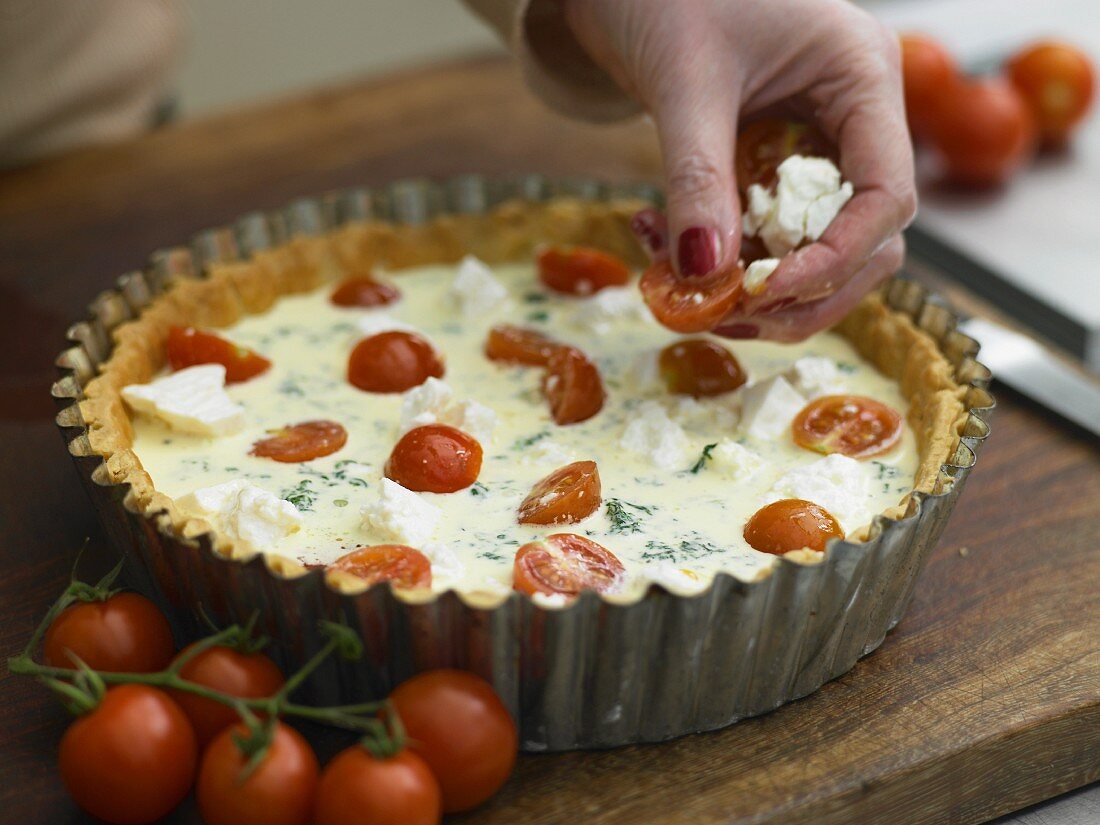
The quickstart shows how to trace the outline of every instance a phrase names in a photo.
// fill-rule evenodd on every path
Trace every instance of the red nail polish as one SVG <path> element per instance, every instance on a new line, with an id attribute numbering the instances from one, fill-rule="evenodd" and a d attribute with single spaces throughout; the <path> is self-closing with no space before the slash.
<path id="1" fill-rule="evenodd" d="M 757 326 L 749 324 L 735 324 L 717 328 L 712 332 L 722 337 L 746 340 L 754 339 L 759 337 L 760 331 Z"/>
<path id="2" fill-rule="evenodd" d="M 714 229 L 700 227 L 691 227 L 681 233 L 678 244 L 678 260 L 681 275 L 686 277 L 701 276 L 707 274 L 715 269 L 718 258 L 718 236 Z"/>
<path id="3" fill-rule="evenodd" d="M 666 246 L 666 233 L 658 226 L 656 213 L 651 210 L 644 210 L 635 214 L 631 221 L 631 228 L 633 232 L 646 249 L 650 256 L 655 256 L 664 250 Z"/>

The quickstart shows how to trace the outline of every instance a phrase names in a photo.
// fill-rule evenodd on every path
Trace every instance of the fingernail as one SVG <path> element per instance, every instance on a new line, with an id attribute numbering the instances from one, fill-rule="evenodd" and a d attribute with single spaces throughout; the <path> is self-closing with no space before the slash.
<path id="1" fill-rule="evenodd" d="M 650 256 L 654 257 L 665 250 L 667 243 L 667 231 L 662 228 L 659 213 L 651 209 L 640 211 L 633 216 L 630 226 L 635 235 L 645 248 Z"/>
<path id="2" fill-rule="evenodd" d="M 722 337 L 745 340 L 758 338 L 760 333 L 759 327 L 749 324 L 734 324 L 728 326 L 716 328 L 713 333 Z"/>
<path id="3" fill-rule="evenodd" d="M 719 240 L 717 232 L 713 229 L 701 227 L 691 227 L 681 233 L 678 244 L 678 262 L 681 275 L 687 277 L 702 276 L 714 270 L 717 265 L 719 250 Z"/>
<path id="4" fill-rule="evenodd" d="M 765 314 L 778 311 L 794 304 L 797 300 L 796 296 L 788 296 L 765 305 L 761 307 L 757 310 L 758 313 Z"/>

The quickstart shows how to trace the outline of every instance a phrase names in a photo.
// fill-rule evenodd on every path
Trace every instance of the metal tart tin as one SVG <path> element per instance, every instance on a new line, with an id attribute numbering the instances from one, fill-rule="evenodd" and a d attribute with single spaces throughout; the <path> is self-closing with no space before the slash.
<path id="1" fill-rule="evenodd" d="M 185 542 L 160 529 L 156 518 L 131 511 L 124 501 L 128 486 L 109 483 L 102 458 L 91 450 L 78 405 L 84 387 L 111 353 L 110 329 L 139 313 L 173 274 L 198 273 L 212 260 L 235 260 L 301 233 L 316 234 L 345 222 L 373 218 L 417 224 L 439 214 L 482 212 L 509 198 L 541 200 L 564 195 L 601 200 L 623 196 L 660 202 L 659 192 L 648 186 L 610 187 L 591 180 L 549 181 L 535 175 L 503 182 L 468 175 L 441 183 L 409 179 L 382 189 L 357 189 L 294 202 L 280 212 L 247 214 L 232 226 L 203 232 L 187 247 L 159 251 L 144 270 L 127 274 L 92 303 L 90 318 L 69 329 L 70 346 L 57 360 L 62 375 L 51 390 L 60 407 L 57 423 L 111 543 L 127 557 L 132 585 L 163 607 L 183 639 L 201 629 L 200 610 L 217 622 L 242 621 L 258 609 L 263 630 L 273 639 L 273 654 L 286 665 L 303 661 L 324 643 L 317 629 L 320 619 L 341 619 L 361 634 L 366 652 L 358 662 L 330 660 L 303 690 L 315 701 L 348 702 L 381 696 L 413 673 L 430 668 L 453 667 L 475 671 L 493 684 L 519 724 L 523 750 L 556 751 L 651 742 L 722 727 L 807 695 L 852 668 L 858 659 L 876 649 L 905 612 L 924 561 L 939 538 L 988 432 L 990 372 L 974 360 L 978 343 L 955 331 L 956 317 L 916 283 L 896 279 L 886 287 L 887 303 L 909 316 L 938 342 L 966 390 L 967 419 L 951 462 L 943 465 L 933 494 L 914 493 L 903 519 L 875 518 L 867 542 L 834 542 L 821 564 L 803 565 L 781 558 L 768 578 L 749 583 L 721 573 L 701 595 L 677 596 L 654 584 L 635 604 L 613 604 L 588 591 L 565 609 L 544 609 L 516 592 L 494 608 L 478 607 L 452 591 L 415 604 L 398 597 L 385 585 L 351 596 L 331 590 L 318 570 L 293 579 L 274 574 L 259 556 L 244 564 L 217 556 L 207 536 Z"/>

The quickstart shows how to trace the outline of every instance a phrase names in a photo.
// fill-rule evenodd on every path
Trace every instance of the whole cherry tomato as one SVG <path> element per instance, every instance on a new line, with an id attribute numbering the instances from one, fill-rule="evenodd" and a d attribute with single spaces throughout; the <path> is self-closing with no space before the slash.
<path id="1" fill-rule="evenodd" d="M 536 483 L 519 507 L 518 521 L 525 524 L 555 524 L 579 522 L 597 510 L 601 503 L 601 484 L 597 464 L 591 461 L 578 461 L 559 468 Z"/>
<path id="2" fill-rule="evenodd" d="M 861 459 L 884 453 L 896 444 L 904 430 L 901 415 L 889 406 L 868 397 L 849 395 L 822 396 L 806 406 L 792 421 L 792 435 L 795 443 L 806 449 L 825 454 L 839 453 L 854 458 Z"/>
<path id="3" fill-rule="evenodd" d="M 746 524 L 743 535 L 750 546 L 761 552 L 779 555 L 801 549 L 823 551 L 829 538 L 843 538 L 844 533 L 836 519 L 823 508 L 812 502 L 796 499 L 784 499 L 769 504 L 757 511 Z"/>
<path id="4" fill-rule="evenodd" d="M 430 560 L 420 551 L 404 545 L 377 545 L 359 548 L 342 556 L 328 566 L 328 570 L 338 570 L 354 576 L 370 584 L 389 581 L 396 587 L 407 589 L 421 589 L 430 588 L 432 579 Z"/>
<path id="5" fill-rule="evenodd" d="M 714 342 L 700 339 L 689 339 L 676 342 L 665 347 L 659 354 L 658 365 L 660 373 L 667 389 L 672 394 L 689 395 L 697 398 L 724 394 L 733 391 L 744 384 L 747 377 L 739 362 L 727 348 Z"/>
<path id="6" fill-rule="evenodd" d="M 1035 146 L 1035 128 L 1033 116 L 1025 101 L 1011 84 L 1001 78 L 985 78 L 961 82 L 943 97 L 931 133 L 932 142 L 943 158 L 947 175 L 952 180 L 963 184 L 982 187 L 1004 183 L 1032 156 Z"/>
<path id="7" fill-rule="evenodd" d="M 562 346 L 540 332 L 510 325 L 497 325 L 490 330 L 485 347 L 485 354 L 491 360 L 504 363 L 534 366 L 547 366 L 551 357 Z"/>
<path id="8" fill-rule="evenodd" d="M 611 286 L 623 286 L 629 282 L 629 270 L 625 263 L 614 256 L 598 250 L 581 247 L 562 249 L 555 247 L 541 250 L 537 256 L 538 275 L 542 283 L 554 291 L 571 295 L 586 296 Z"/>
<path id="9" fill-rule="evenodd" d="M 149 599 L 134 593 L 118 593 L 103 601 L 80 602 L 67 608 L 54 619 L 46 634 L 43 649 L 43 661 L 50 666 L 74 668 L 74 664 L 66 651 L 71 651 L 93 669 L 106 671 L 143 673 L 160 671 L 166 667 L 176 652 L 171 630 L 163 613 Z"/>
<path id="10" fill-rule="evenodd" d="M 73 722 L 62 737 L 59 755 L 60 774 L 67 789 L 81 809 L 100 819 L 119 825 L 136 825 L 155 821 L 168 814 L 189 793 L 195 774 L 198 750 L 195 734 L 185 714 L 166 693 L 144 685 L 124 684 L 108 690 L 97 708 Z"/>
<path id="11" fill-rule="evenodd" d="M 347 431 L 340 423 L 327 420 L 313 420 L 283 427 L 272 435 L 255 442 L 250 451 L 250 455 L 269 458 L 282 463 L 298 463 L 329 455 L 341 449 L 347 442 Z"/>
<path id="12" fill-rule="evenodd" d="M 346 278 L 338 284 L 330 296 L 330 301 L 335 305 L 345 307 L 375 307 L 387 305 L 400 299 L 401 293 L 397 288 L 391 285 L 377 281 L 368 276 L 360 276 Z"/>
<path id="13" fill-rule="evenodd" d="M 622 580 L 625 570 L 619 559 L 610 551 L 588 538 L 570 533 L 560 533 L 523 545 L 516 553 L 513 568 L 513 589 L 532 595 L 539 593 L 546 595 L 559 594 L 572 597 L 587 589 L 603 592 L 614 589 Z"/>
<path id="14" fill-rule="evenodd" d="M 518 734 L 514 721 L 490 684 L 476 675 L 465 671 L 444 669 L 424 672 L 399 685 L 390 696 L 408 735 L 409 747 L 426 762 L 437 779 L 442 792 L 443 811 L 450 813 L 468 810 L 486 801 L 504 784 L 513 769 L 518 747 Z"/>
<path id="15" fill-rule="evenodd" d="M 226 367 L 226 383 L 242 382 L 268 371 L 271 361 L 249 349 L 232 343 L 215 334 L 198 330 L 192 327 L 171 327 L 168 332 L 166 344 L 168 361 L 174 371 L 201 364 L 218 363 Z"/>
<path id="16" fill-rule="evenodd" d="M 914 33 L 900 34 L 904 95 L 907 118 L 912 136 L 916 140 L 926 139 L 931 134 L 941 101 L 947 93 L 960 83 L 961 77 L 955 61 L 951 55 L 941 44 L 926 36 Z"/>
<path id="17" fill-rule="evenodd" d="M 350 355 L 347 374 L 349 383 L 361 390 L 378 393 L 394 393 L 403 392 L 425 382 L 428 377 L 441 378 L 445 372 L 442 360 L 428 341 L 415 333 L 393 330 L 376 334 L 359 341 Z"/>
<path id="18" fill-rule="evenodd" d="M 186 680 L 240 698 L 265 698 L 276 694 L 284 683 L 283 674 L 270 658 L 259 652 L 246 653 L 227 646 L 214 646 L 200 652 L 185 662 L 178 674 Z M 240 715 L 227 705 L 182 691 L 171 691 L 172 696 L 189 718 L 197 734 L 200 746 L 204 747 L 224 729 L 240 721 Z M 189 646 L 179 656 L 189 653 Z"/>
<path id="19" fill-rule="evenodd" d="M 377 758 L 357 744 L 337 754 L 327 765 L 321 777 L 314 816 L 315 825 L 436 825 L 441 820 L 441 795 L 438 781 L 422 758 L 405 748 L 389 758 Z"/>
<path id="20" fill-rule="evenodd" d="M 594 416 L 602 409 L 606 395 L 598 368 L 578 349 L 571 347 L 560 347 L 551 355 L 542 384 L 543 393 L 549 404 L 552 417 L 557 424 L 562 425 L 582 422 Z"/>
<path id="21" fill-rule="evenodd" d="M 1007 65 L 1009 79 L 1024 98 L 1033 113 L 1041 139 L 1048 146 L 1059 146 L 1065 143 L 1073 130 L 1085 117 L 1093 98 L 1095 81 L 1093 67 L 1087 55 L 1071 45 L 1055 42 L 1041 42 L 1025 49 L 1011 58 Z"/>
<path id="22" fill-rule="evenodd" d="M 319 765 L 312 748 L 298 732 L 281 722 L 275 722 L 270 746 L 259 763 L 246 775 L 244 771 L 249 759 L 239 748 L 233 737 L 247 735 L 247 729 L 243 724 L 224 730 L 211 743 L 203 755 L 196 787 L 196 797 L 203 822 L 207 825 L 309 825 L 318 785 Z"/>
<path id="23" fill-rule="evenodd" d="M 656 319 L 664 326 L 676 332 L 687 333 L 705 332 L 715 328 L 735 308 L 743 293 L 744 272 L 738 264 L 701 276 L 680 278 L 667 260 L 652 264 L 644 273 L 639 284 L 644 300 Z"/>
<path id="24" fill-rule="evenodd" d="M 482 465 L 483 451 L 479 442 L 469 434 L 448 425 L 430 424 L 411 429 L 398 441 L 385 465 L 385 476 L 409 490 L 421 492 L 450 493 L 470 486 L 476 481 Z"/>

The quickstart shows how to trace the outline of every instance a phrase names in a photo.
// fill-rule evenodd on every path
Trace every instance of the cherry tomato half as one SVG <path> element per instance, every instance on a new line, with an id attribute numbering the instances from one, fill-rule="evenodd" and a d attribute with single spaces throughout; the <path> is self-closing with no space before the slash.
<path id="1" fill-rule="evenodd" d="M 441 378 L 445 372 L 443 362 L 430 343 L 421 336 L 405 331 L 387 331 L 363 339 L 353 348 L 348 365 L 348 382 L 364 391 L 380 393 L 399 393 L 420 385 L 430 377 Z"/>
<path id="2" fill-rule="evenodd" d="M 782 162 L 793 155 L 827 157 L 836 161 L 837 155 L 834 147 L 814 126 L 804 123 L 774 118 L 767 118 L 750 123 L 739 132 L 736 145 L 735 166 L 738 188 L 744 196 L 751 184 L 758 184 L 770 190 L 777 182 L 777 169 Z"/>
<path id="3" fill-rule="evenodd" d="M 545 539 L 524 544 L 516 553 L 513 571 L 513 588 L 523 593 L 561 594 L 572 597 L 587 589 L 604 593 L 619 584 L 624 574 L 624 566 L 609 550 L 585 537 L 568 533 L 548 535 Z"/>
<path id="4" fill-rule="evenodd" d="M 394 756 L 382 759 L 376 758 L 358 744 L 340 752 L 327 764 L 321 777 L 314 815 L 314 825 L 439 825 L 442 809 L 441 794 L 438 782 L 423 759 L 408 749 L 403 749 Z"/>
<path id="5" fill-rule="evenodd" d="M 931 133 L 943 97 L 959 84 L 961 78 L 955 61 L 951 55 L 941 44 L 926 36 L 914 33 L 906 33 L 899 36 L 901 50 L 904 96 L 907 117 L 911 134 L 916 141 L 926 139 Z"/>
<path id="6" fill-rule="evenodd" d="M 1005 182 L 1033 154 L 1035 142 L 1034 119 L 1025 101 L 1012 85 L 1000 78 L 984 78 L 975 80 L 962 81 L 942 98 L 932 129 L 932 142 L 943 158 L 948 178 L 959 183 L 979 187 L 991 186 Z"/>
<path id="7" fill-rule="evenodd" d="M 342 556 L 328 566 L 328 570 L 339 570 L 354 576 L 369 584 L 390 581 L 395 587 L 407 589 L 430 588 L 432 579 L 430 560 L 420 551 L 404 545 L 376 545 L 359 548 Z"/>
<path id="8" fill-rule="evenodd" d="M 362 307 L 367 308 L 387 305 L 400 299 L 401 293 L 397 288 L 391 285 L 377 281 L 368 276 L 359 276 L 345 279 L 338 284 L 330 296 L 330 301 L 335 305 L 345 307 Z"/>
<path id="9" fill-rule="evenodd" d="M 121 825 L 135 825 L 159 820 L 177 806 L 189 792 L 195 775 L 198 752 L 196 736 L 185 714 L 165 692 L 143 685 L 124 684 L 109 689 L 97 708 L 71 723 L 61 741 L 59 755 L 60 774 L 69 793 L 83 810 L 100 819 Z"/>
<path id="10" fill-rule="evenodd" d="M 1095 81 L 1093 67 L 1087 55 L 1069 44 L 1054 42 L 1042 42 L 1029 47 L 1014 56 L 1006 65 L 1010 81 L 1021 94 L 1032 111 L 1042 141 L 1049 146 L 1059 146 L 1065 143 L 1073 130 L 1085 117 L 1093 98 Z"/>
<path id="11" fill-rule="evenodd" d="M 275 722 L 271 743 L 258 764 L 245 776 L 244 771 L 249 759 L 239 748 L 233 737 L 247 735 L 247 728 L 242 724 L 222 731 L 203 754 L 196 786 L 196 797 L 202 821 L 207 825 L 306 825 L 310 822 L 319 779 L 319 763 L 311 747 L 297 731 L 282 722 Z"/>
<path id="12" fill-rule="evenodd" d="M 593 249 L 582 247 L 567 249 L 552 247 L 540 251 L 537 256 L 538 275 L 543 284 L 556 292 L 580 296 L 590 295 L 610 286 L 625 286 L 629 281 L 629 267 L 615 256 Z"/>
<path id="13" fill-rule="evenodd" d="M 519 364 L 533 366 L 547 366 L 553 353 L 560 349 L 561 345 L 537 331 L 510 325 L 497 325 L 490 330 L 485 347 L 485 354 L 491 360 L 511 364 Z"/>
<path id="14" fill-rule="evenodd" d="M 271 659 L 261 652 L 246 653 L 227 646 L 215 646 L 200 652 L 185 662 L 179 671 L 179 675 L 191 682 L 234 696 L 248 699 L 269 697 L 277 693 L 284 683 L 283 674 Z M 183 691 L 169 691 L 173 698 L 192 722 L 201 748 L 207 746 L 221 731 L 240 721 L 240 715 L 230 706 Z M 179 654 L 184 655 L 190 650 L 190 646 Z"/>
<path id="15" fill-rule="evenodd" d="M 67 652 L 71 651 L 94 670 L 141 673 L 156 672 L 166 668 L 176 651 L 170 627 L 163 613 L 149 600 L 135 593 L 122 592 L 114 595 L 104 601 L 81 602 L 68 607 L 55 618 L 46 633 L 43 649 L 43 661 L 53 667 L 76 668 Z"/>
<path id="16" fill-rule="evenodd" d="M 746 524 L 743 535 L 750 546 L 761 552 L 778 555 L 801 549 L 823 551 L 829 538 L 843 538 L 844 533 L 836 519 L 827 511 L 815 503 L 798 499 L 784 499 L 769 504 L 757 511 Z"/>
<path id="17" fill-rule="evenodd" d="M 902 434 L 903 424 L 900 414 L 888 406 L 870 398 L 851 395 L 832 395 L 818 398 L 806 406 L 792 421 L 792 433 L 795 443 L 806 449 L 825 454 L 839 453 L 853 458 L 862 459 L 883 453 L 895 445 Z"/>
<path id="18" fill-rule="evenodd" d="M 715 328 L 735 308 L 743 293 L 744 271 L 736 265 L 709 273 L 703 276 L 682 278 L 677 275 L 668 261 L 660 261 L 649 267 L 642 276 L 640 286 L 644 300 L 655 317 L 662 325 L 676 332 L 687 333 L 705 332 Z"/>
<path id="19" fill-rule="evenodd" d="M 468 810 L 486 801 L 504 784 L 513 769 L 518 747 L 518 734 L 515 723 L 490 684 L 476 675 L 465 671 L 442 669 L 418 674 L 397 687 L 390 697 L 406 730 L 410 748 L 424 760 L 438 780 L 442 792 L 443 810 L 448 813 Z"/>
<path id="20" fill-rule="evenodd" d="M 579 461 L 559 468 L 537 482 L 519 507 L 518 522 L 526 524 L 558 524 L 579 522 L 597 510 L 601 503 L 601 483 L 596 463 L 592 461 Z"/>
<path id="21" fill-rule="evenodd" d="M 659 371 L 667 389 L 671 394 L 688 395 L 698 398 L 720 395 L 734 390 L 743 385 L 747 377 L 739 362 L 727 348 L 714 342 L 701 339 L 690 339 L 676 342 L 665 347 L 660 353 L 658 359 Z"/>
<path id="22" fill-rule="evenodd" d="M 482 447 L 475 438 L 451 426 L 439 424 L 432 424 L 415 428 L 407 432 L 395 445 L 385 466 L 385 475 L 407 489 L 420 492 L 450 493 L 471 486 L 477 479 L 481 469 L 483 454 Z"/>
<path id="23" fill-rule="evenodd" d="M 245 381 L 266 372 L 271 366 L 270 360 L 247 348 L 241 347 L 215 334 L 201 331 L 191 327 L 171 327 L 168 332 L 166 344 L 168 362 L 173 370 L 204 364 L 217 363 L 226 367 L 226 383 L 236 383 Z"/>
<path id="24" fill-rule="evenodd" d="M 548 401 L 552 417 L 557 424 L 562 425 L 582 422 L 594 416 L 602 409 L 605 398 L 605 390 L 597 367 L 580 351 L 572 347 L 561 347 L 552 354 L 542 384 L 543 393 Z"/>
<path id="25" fill-rule="evenodd" d="M 298 463 L 329 455 L 341 449 L 347 442 L 347 430 L 337 422 L 322 420 L 314 420 L 284 427 L 271 436 L 255 442 L 252 447 L 250 455 L 269 458 L 282 463 Z"/>

